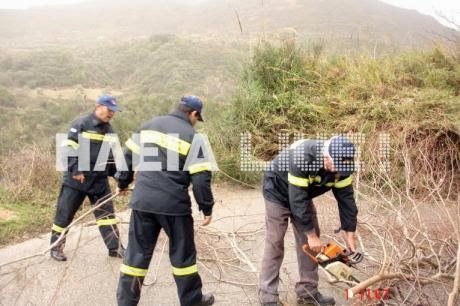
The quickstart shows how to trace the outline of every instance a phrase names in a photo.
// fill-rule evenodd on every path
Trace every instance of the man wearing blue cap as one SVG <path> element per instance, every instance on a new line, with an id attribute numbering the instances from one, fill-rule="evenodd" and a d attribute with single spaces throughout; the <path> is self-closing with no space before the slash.
<path id="1" fill-rule="evenodd" d="M 192 143 L 196 134 L 194 127 L 198 121 L 203 121 L 201 111 L 204 104 L 197 96 L 185 96 L 180 101 L 175 111 L 165 116 L 155 117 L 141 125 L 139 139 L 136 134 L 126 142 L 125 157 L 130 171 L 117 173 L 118 187 L 122 192 L 133 181 L 133 168 L 137 168 L 134 161 L 141 156 L 147 161 L 156 165 L 157 169 L 144 169 L 139 165 L 135 186 L 129 203 L 132 209 L 129 232 L 129 239 L 125 258 L 121 268 L 117 296 L 119 306 L 137 305 L 140 299 L 142 284 L 148 272 L 149 266 L 160 231 L 163 229 L 169 239 L 169 256 L 181 306 L 201 306 L 212 305 L 214 301 L 213 294 L 202 294 L 202 282 L 197 268 L 192 211 L 188 187 L 192 184 L 194 197 L 204 216 L 203 227 L 211 222 L 214 201 L 211 186 L 211 164 L 203 160 L 192 161 L 186 170 L 185 166 L 189 161 L 189 155 L 194 158 Z M 147 148 L 156 152 L 155 156 L 145 156 L 141 151 Z"/>
<path id="2" fill-rule="evenodd" d="M 321 294 L 318 290 L 318 266 L 302 250 L 302 246 L 308 243 L 309 248 L 318 254 L 322 249 L 323 245 L 319 237 L 320 233 L 316 212 L 312 199 L 332 189 L 338 205 L 341 228 L 345 234 L 346 243 L 350 252 L 356 252 L 355 234 L 358 210 L 354 199 L 351 175 L 354 171 L 354 159 L 355 149 L 353 144 L 346 138 L 342 136 L 336 136 L 326 141 L 316 140 L 299 140 L 283 151 L 273 160 L 264 175 L 263 192 L 266 208 L 266 237 L 259 286 L 259 298 L 261 305 L 270 306 L 281 306 L 278 292 L 279 274 L 284 254 L 284 237 L 291 218 L 295 240 L 300 280 L 295 287 L 298 305 L 335 305 L 335 299 Z"/>
<path id="3" fill-rule="evenodd" d="M 57 202 L 57 208 L 51 235 L 51 244 L 57 241 L 66 228 L 72 221 L 77 211 L 87 196 L 92 204 L 111 193 L 108 181 L 108 176 L 113 176 L 116 170 L 113 164 L 108 164 L 103 172 L 94 170 L 99 152 L 104 141 L 113 141 L 104 135 L 114 132 L 109 122 L 117 112 L 121 111 L 114 96 L 104 95 L 98 99 L 93 113 L 79 118 L 72 122 L 65 144 L 67 150 L 77 152 L 80 146 L 79 141 L 79 136 L 89 140 L 89 171 L 79 171 L 78 166 L 78 157 L 68 157 L 68 170 L 64 174 L 62 184 Z M 110 201 L 95 211 L 96 222 L 107 247 L 109 256 L 122 258 L 124 254 L 124 249 L 120 242 L 117 224 L 114 214 L 113 203 Z M 51 257 L 59 262 L 67 260 L 63 251 L 65 239 L 51 249 Z"/>

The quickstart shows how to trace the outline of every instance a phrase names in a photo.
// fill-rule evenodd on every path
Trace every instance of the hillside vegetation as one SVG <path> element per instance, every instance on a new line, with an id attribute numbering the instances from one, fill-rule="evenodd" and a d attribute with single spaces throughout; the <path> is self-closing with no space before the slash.
<path id="1" fill-rule="evenodd" d="M 70 121 L 78 115 L 90 111 L 97 95 L 103 92 L 116 94 L 121 92 L 120 101 L 124 108 L 123 116 L 115 119 L 114 124 L 120 131 L 134 131 L 140 122 L 155 114 L 162 113 L 171 108 L 171 104 L 185 94 L 195 94 L 212 103 L 221 103 L 229 100 L 236 85 L 245 57 L 245 46 L 235 42 L 226 43 L 219 41 L 196 41 L 171 35 L 158 35 L 147 39 L 92 48 L 84 48 L 77 50 L 58 48 L 16 52 L 11 50 L 0 53 L 0 119 L 4 125 L 0 138 L 0 151 L 4 152 L 19 144 L 15 140 L 20 139 L 26 143 L 35 142 L 40 143 L 49 142 L 57 132 L 65 132 Z"/>
<path id="2" fill-rule="evenodd" d="M 336 133 L 362 133 L 366 134 L 362 149 L 362 159 L 367 163 L 361 174 L 362 179 L 375 179 L 373 169 L 379 147 L 379 132 L 390 134 L 390 174 L 399 187 L 403 188 L 407 180 L 400 165 L 408 159 L 416 170 L 424 151 L 434 163 L 433 175 L 441 177 L 443 173 L 455 175 L 454 186 L 459 186 L 459 108 L 460 60 L 440 48 L 429 51 L 419 51 L 376 57 L 363 53 L 348 56 L 326 53 L 320 45 L 300 46 L 291 41 L 272 43 L 262 42 L 254 49 L 252 58 L 248 58 L 248 46 L 237 43 L 201 42 L 170 36 L 154 36 L 148 39 L 108 47 L 76 51 L 56 49 L 23 52 L 18 55 L 6 52 L 2 53 L 0 61 L 0 76 L 3 86 L 0 90 L 0 120 L 2 124 L 0 139 L 0 209 L 12 216 L 1 221 L 0 245 L 22 237 L 22 233 L 46 230 L 51 222 L 61 175 L 54 170 L 54 134 L 66 131 L 70 121 L 80 114 L 88 113 L 94 103 L 93 92 L 123 92 L 120 102 L 124 110 L 112 120 L 123 141 L 145 120 L 152 116 L 167 113 L 185 92 L 202 96 L 206 103 L 204 114 L 206 122 L 198 128 L 208 134 L 220 167 L 225 173 L 250 184 L 258 184 L 261 174 L 239 171 L 240 133 L 247 132 L 253 135 L 253 157 L 269 161 L 278 151 L 278 132 L 302 133 L 307 137 Z M 423 191 L 423 173 L 412 178 L 411 188 Z M 24 212 L 34 220 L 24 219 Z"/>
<path id="3" fill-rule="evenodd" d="M 17 50 L 6 50 L 0 53 L 0 84 L 6 87 L 26 87 L 30 88 L 45 87 L 66 87 L 70 86 L 127 88 L 149 93 L 179 90 L 199 90 L 201 94 L 219 95 L 226 91 L 219 92 L 219 84 L 227 84 L 229 80 L 233 80 L 238 73 L 240 68 L 241 45 L 236 42 L 212 41 L 185 39 L 172 35 L 157 35 L 149 38 L 122 43 L 111 42 L 101 46 L 93 47 L 81 47 L 76 50 L 66 47 L 42 49 L 37 51 Z M 202 88 L 209 83 L 209 89 Z"/>
<path id="4" fill-rule="evenodd" d="M 459 172 L 460 124 L 460 59 L 450 55 L 438 48 L 428 52 L 409 52 L 404 54 L 374 58 L 366 54 L 353 56 L 323 55 L 321 46 L 312 46 L 308 49 L 299 49 L 293 42 L 277 45 L 262 43 L 256 51 L 252 60 L 246 68 L 238 91 L 229 110 L 221 114 L 227 125 L 219 129 L 218 139 L 223 139 L 217 149 L 222 151 L 221 155 L 225 161 L 236 161 L 239 154 L 239 132 L 249 132 L 253 139 L 254 155 L 263 160 L 270 160 L 278 152 L 278 132 L 286 132 L 293 139 L 295 132 L 311 138 L 321 135 L 326 138 L 335 133 L 359 133 L 364 135 L 364 141 L 361 146 L 363 162 L 368 162 L 367 173 L 371 172 L 370 161 L 378 159 L 380 133 L 388 134 L 390 138 L 390 160 L 392 177 L 403 187 L 407 182 L 400 170 L 405 157 L 401 153 L 407 154 L 410 162 L 417 168 L 421 151 L 428 155 L 437 168 L 432 170 L 440 176 Z M 257 182 L 258 176 L 233 171 L 234 175 Z M 417 189 L 417 177 L 412 180 L 411 188 Z M 455 184 L 460 187 L 457 179 Z"/>

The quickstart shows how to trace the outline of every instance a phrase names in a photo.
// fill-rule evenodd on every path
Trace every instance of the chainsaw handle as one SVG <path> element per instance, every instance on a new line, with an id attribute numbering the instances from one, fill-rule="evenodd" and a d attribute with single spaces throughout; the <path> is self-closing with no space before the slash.
<path id="1" fill-rule="evenodd" d="M 312 255 L 310 250 L 308 244 L 304 244 L 302 248 L 303 252 L 311 258 L 313 262 L 316 262 L 314 263 L 318 264 L 318 262 L 317 258 L 313 255 Z"/>

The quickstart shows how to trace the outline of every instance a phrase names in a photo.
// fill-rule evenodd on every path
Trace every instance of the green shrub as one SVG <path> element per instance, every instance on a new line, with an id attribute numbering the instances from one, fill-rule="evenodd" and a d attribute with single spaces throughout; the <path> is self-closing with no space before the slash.
<path id="1" fill-rule="evenodd" d="M 225 126 L 232 126 L 234 135 L 247 132 L 253 135 L 254 158 L 269 160 L 278 153 L 278 132 L 287 131 L 291 133 L 303 133 L 310 138 L 325 134 L 357 132 L 367 134 L 366 147 L 378 150 L 378 133 L 390 133 L 392 149 L 397 151 L 407 147 L 414 155 L 421 150 L 444 156 L 442 152 L 449 152 L 449 158 L 437 158 L 435 167 L 445 167 L 452 162 L 451 171 L 458 171 L 459 167 L 460 127 L 459 88 L 460 64 L 438 49 L 428 52 L 412 52 L 399 55 L 372 58 L 365 54 L 346 57 L 342 56 L 327 56 L 307 49 L 302 51 L 292 42 L 279 45 L 264 43 L 260 44 L 254 53 L 253 59 L 247 66 L 231 107 L 226 111 L 233 115 L 221 118 Z M 218 136 L 227 139 L 225 155 L 221 155 L 221 163 L 232 166 L 234 175 L 245 179 L 246 174 L 238 174 L 237 154 L 239 140 L 221 131 L 225 136 Z M 404 182 L 403 174 L 394 172 L 395 181 Z M 401 155 L 394 155 L 392 161 L 396 165 L 400 163 Z M 444 143 L 435 148 L 441 152 L 435 151 L 428 143 Z M 370 156 L 364 156 L 365 161 L 370 162 Z M 371 151 L 367 153 L 376 155 L 379 151 Z M 415 140 L 409 140 L 415 134 Z"/>
<path id="2" fill-rule="evenodd" d="M 0 107 L 15 107 L 16 105 L 16 100 L 15 98 L 7 89 L 0 87 Z"/>

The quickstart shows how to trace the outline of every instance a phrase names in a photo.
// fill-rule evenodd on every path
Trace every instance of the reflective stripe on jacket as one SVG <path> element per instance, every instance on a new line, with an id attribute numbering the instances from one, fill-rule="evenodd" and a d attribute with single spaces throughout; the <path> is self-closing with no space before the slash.
<path id="1" fill-rule="evenodd" d="M 322 153 L 323 141 L 315 140 L 302 140 L 295 143 L 275 157 L 270 163 L 269 169 L 264 173 L 263 193 L 265 198 L 273 202 L 278 203 L 290 209 L 294 219 L 304 232 L 314 229 L 311 217 L 312 205 L 310 200 L 330 190 L 332 190 L 338 204 L 341 228 L 346 231 L 355 231 L 356 227 L 358 210 L 355 201 L 351 176 L 345 177 L 338 176 L 334 173 L 328 172 L 324 169 Z"/>
<path id="2" fill-rule="evenodd" d="M 191 146 L 194 137 L 196 133 L 191 124 L 186 113 L 177 110 L 169 115 L 153 118 L 142 125 L 139 131 L 143 144 L 138 139 L 131 138 L 126 142 L 125 157 L 130 171 L 117 173 L 116 178 L 118 179 L 120 188 L 125 188 L 133 181 L 133 170 L 134 158 L 138 156 L 141 151 L 141 146 L 148 148 L 156 148 L 158 154 L 145 154 L 145 162 L 155 162 L 161 167 L 160 171 L 138 171 L 135 185 L 130 202 L 131 208 L 141 211 L 174 216 L 187 215 L 191 214 L 191 201 L 188 190 L 189 185 L 193 184 L 193 193 L 200 210 L 206 215 L 211 215 L 214 201 L 211 189 L 211 176 L 210 165 L 205 162 L 191 164 L 188 171 L 183 171 Z M 168 151 L 174 156 L 178 156 L 178 171 L 168 170 Z"/>
<path id="3" fill-rule="evenodd" d="M 109 163 L 105 167 L 105 171 L 93 171 L 96 164 L 98 155 L 102 145 L 103 141 L 116 141 L 113 138 L 104 134 L 115 133 L 109 122 L 105 123 L 99 120 L 93 112 L 91 114 L 81 117 L 73 121 L 68 131 L 67 140 L 60 145 L 66 146 L 67 150 L 76 151 L 80 148 L 78 135 L 83 138 L 88 140 L 90 144 L 89 160 L 90 166 L 90 171 L 79 171 L 78 166 L 78 157 L 68 157 L 68 171 L 64 173 L 63 180 L 63 184 L 70 187 L 83 191 L 89 191 L 93 188 L 96 181 L 106 182 L 108 174 L 112 176 L 115 174 L 115 165 L 110 163 L 110 156 L 109 159 Z M 71 177 L 78 174 L 84 174 L 85 178 L 84 183 L 81 183 Z"/>

